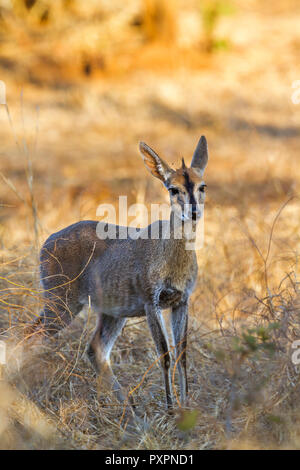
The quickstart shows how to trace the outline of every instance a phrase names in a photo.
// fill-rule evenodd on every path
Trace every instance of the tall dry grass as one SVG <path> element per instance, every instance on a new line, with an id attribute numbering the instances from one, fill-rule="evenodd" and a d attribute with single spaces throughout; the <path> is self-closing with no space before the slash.
<path id="1" fill-rule="evenodd" d="M 238 4 L 234 14 L 219 17 L 212 38 L 230 38 L 226 52 L 207 55 L 200 46 L 204 39 L 198 2 L 186 2 L 186 8 L 178 1 L 174 24 L 167 19 L 166 30 L 176 31 L 173 45 L 161 40 L 155 14 L 149 13 L 151 34 L 145 32 L 141 5 L 134 1 L 123 11 L 118 2 L 112 2 L 107 11 L 80 11 L 77 2 L 69 2 L 67 11 L 59 10 L 62 2 L 51 3 L 48 15 L 41 23 L 40 1 L 27 8 L 24 2 L 14 2 L 15 13 L 1 5 L 1 31 L 3 42 L 0 59 L 1 77 L 6 82 L 9 113 L 0 107 L 1 172 L 0 201 L 0 329 L 7 342 L 7 365 L 3 368 L 0 395 L 0 447 L 5 448 L 215 449 L 220 448 L 299 448 L 299 375 L 291 361 L 293 341 L 299 337 L 298 247 L 299 241 L 299 108 L 291 103 L 291 84 L 297 77 L 299 35 L 297 5 L 290 11 L 282 1 L 275 2 L 271 15 L 259 2 Z M 109 393 L 98 395 L 96 378 L 85 358 L 85 348 L 95 324 L 94 313 L 88 308 L 58 338 L 29 348 L 24 340 L 24 325 L 38 314 L 42 301 L 38 282 L 37 247 L 51 233 L 80 219 L 94 219 L 98 204 L 104 202 L 117 204 L 118 195 L 127 195 L 130 202 L 161 202 L 166 197 L 158 183 L 147 176 L 137 152 L 137 140 L 145 140 L 175 166 L 183 155 L 188 162 L 200 133 L 208 136 L 210 160 L 206 176 L 208 195 L 205 214 L 205 246 L 198 254 L 199 269 L 198 284 L 191 302 L 188 346 L 190 393 L 187 409 L 183 410 L 177 404 L 173 417 L 164 412 L 164 394 L 153 344 L 144 320 L 131 320 L 125 327 L 112 353 L 113 368 L 125 389 L 132 397 L 145 424 L 125 429 L 122 419 L 123 409 Z M 158 2 L 146 2 L 152 12 Z"/>

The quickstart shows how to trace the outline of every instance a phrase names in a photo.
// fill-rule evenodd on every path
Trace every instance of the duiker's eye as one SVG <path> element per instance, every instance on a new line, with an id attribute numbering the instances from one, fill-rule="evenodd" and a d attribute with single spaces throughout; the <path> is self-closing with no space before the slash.
<path id="1" fill-rule="evenodd" d="M 205 188 L 208 186 L 205 184 L 203 186 L 202 184 L 199 188 L 200 193 L 201 192 L 205 192 Z"/>
<path id="2" fill-rule="evenodd" d="M 179 194 L 179 190 L 177 188 L 173 188 L 173 187 L 169 189 L 171 195 L 173 196 Z"/>

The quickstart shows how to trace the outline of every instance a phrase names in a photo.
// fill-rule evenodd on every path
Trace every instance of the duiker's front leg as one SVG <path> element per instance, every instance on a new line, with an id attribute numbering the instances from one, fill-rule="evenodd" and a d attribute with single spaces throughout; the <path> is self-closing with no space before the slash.
<path id="1" fill-rule="evenodd" d="M 188 316 L 188 306 L 186 302 L 172 309 L 171 317 L 173 334 L 175 349 L 176 355 L 175 353 L 179 375 L 181 404 L 184 405 L 188 391 L 188 387 L 186 367 L 186 358 L 187 338 Z"/>
<path id="2" fill-rule="evenodd" d="M 164 323 L 161 312 L 159 308 L 153 305 L 147 305 L 145 309 L 148 323 L 156 348 L 158 354 L 161 359 L 161 366 L 163 371 L 163 375 L 165 384 L 166 400 L 168 408 L 172 408 L 171 382 L 170 373 L 170 357 L 168 344 L 167 337 L 165 330 Z"/>

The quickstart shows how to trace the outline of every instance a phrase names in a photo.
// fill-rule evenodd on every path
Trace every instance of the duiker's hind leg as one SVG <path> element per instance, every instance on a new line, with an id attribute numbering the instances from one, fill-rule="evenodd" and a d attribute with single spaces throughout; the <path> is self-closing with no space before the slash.
<path id="1" fill-rule="evenodd" d="M 47 336 L 53 336 L 70 324 L 75 317 L 82 309 L 82 305 L 78 301 L 76 289 L 76 286 L 72 286 L 72 290 L 65 287 L 58 287 L 53 283 L 44 283 L 44 307 L 39 316 L 34 322 L 27 327 L 26 334 L 33 335 L 41 333 Z"/>
<path id="2" fill-rule="evenodd" d="M 35 332 L 43 331 L 48 335 L 54 335 L 60 330 L 66 327 L 81 310 L 82 306 L 79 300 L 80 296 L 87 293 L 83 289 L 81 272 L 84 260 L 80 260 L 80 252 L 79 248 L 85 248 L 76 234 L 71 232 L 66 229 L 64 234 L 60 233 L 51 235 L 42 247 L 40 255 L 40 267 L 41 283 L 43 287 L 44 308 L 37 320 L 29 327 Z"/>
<path id="3" fill-rule="evenodd" d="M 48 336 L 52 336 L 56 334 L 61 330 L 67 327 L 75 317 L 79 313 L 82 308 L 81 304 L 70 306 L 63 305 L 61 302 L 57 302 L 53 307 L 45 307 L 41 312 L 39 316 L 30 326 L 32 332 L 40 332 Z"/>
<path id="4" fill-rule="evenodd" d="M 127 318 L 117 318 L 103 314 L 100 314 L 98 320 L 98 324 L 95 331 L 87 352 L 89 358 L 100 378 L 98 378 L 100 389 L 105 389 L 109 391 L 113 391 L 120 402 L 124 401 L 124 395 L 123 397 L 121 386 L 114 375 L 110 365 L 110 354 L 114 344 L 118 336 L 126 322 Z"/>

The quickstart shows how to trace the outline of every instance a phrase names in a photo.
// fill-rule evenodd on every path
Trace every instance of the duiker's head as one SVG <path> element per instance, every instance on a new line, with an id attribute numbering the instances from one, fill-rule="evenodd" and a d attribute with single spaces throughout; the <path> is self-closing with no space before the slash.
<path id="1" fill-rule="evenodd" d="M 147 144 L 140 142 L 139 147 L 144 160 L 145 165 L 152 175 L 156 177 L 162 181 L 169 192 L 172 212 L 182 220 L 192 220 L 196 221 L 203 215 L 203 207 L 205 199 L 205 184 L 203 180 L 203 176 L 208 160 L 208 151 L 206 138 L 202 136 L 199 141 L 193 156 L 190 168 L 186 167 L 184 160 L 182 158 L 182 167 L 176 170 L 171 169 Z"/>

